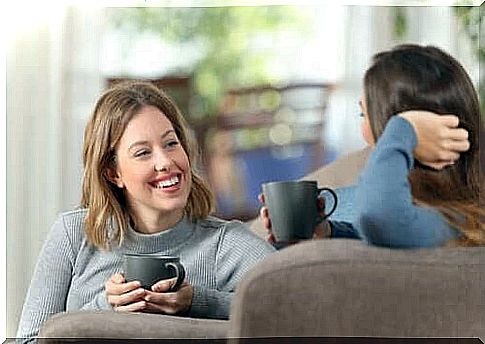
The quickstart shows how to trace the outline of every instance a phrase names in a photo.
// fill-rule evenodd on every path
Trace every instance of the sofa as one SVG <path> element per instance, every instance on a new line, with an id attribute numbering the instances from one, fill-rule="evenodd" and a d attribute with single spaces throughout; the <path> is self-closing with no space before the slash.
<path id="1" fill-rule="evenodd" d="M 234 295 L 229 321 L 213 320 L 140 313 L 123 314 L 109 311 L 83 311 L 58 314 L 49 319 L 40 330 L 40 342 L 51 343 L 111 339 L 116 342 L 154 338 L 163 343 L 182 338 L 187 340 L 240 343 L 267 342 L 309 342 L 348 343 L 386 343 L 391 340 L 407 343 L 413 338 L 423 337 L 419 343 L 443 343 L 447 336 L 454 344 L 457 337 L 465 338 L 459 343 L 478 343 L 480 338 L 485 338 L 485 248 L 450 248 L 402 250 L 372 247 L 353 239 L 333 239 L 304 242 L 278 251 L 261 262 L 245 276 Z M 314 179 L 327 186 L 335 187 L 355 184 L 358 173 L 364 165 L 370 150 L 366 149 L 347 155 L 303 178 Z M 250 229 L 265 237 L 265 231 L 258 219 L 250 223 Z"/>

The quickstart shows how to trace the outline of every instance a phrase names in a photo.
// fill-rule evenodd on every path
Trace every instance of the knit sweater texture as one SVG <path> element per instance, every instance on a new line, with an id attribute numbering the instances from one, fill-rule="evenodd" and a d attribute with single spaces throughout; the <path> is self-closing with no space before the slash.
<path id="1" fill-rule="evenodd" d="M 122 272 L 123 253 L 152 253 L 179 257 L 186 270 L 186 279 L 194 288 L 192 303 L 188 315 L 192 317 L 217 318 L 222 319 L 228 318 L 231 298 L 241 277 L 258 262 L 275 250 L 272 246 L 248 230 L 244 224 L 238 221 L 226 221 L 213 217 L 192 222 L 185 217 L 174 227 L 156 234 L 141 234 L 129 228 L 121 245 L 115 245 L 109 250 L 101 250 L 88 243 L 84 230 L 85 208 L 62 214 L 53 225 L 41 251 L 24 305 L 16 338 L 31 338 L 36 336 L 43 322 L 56 313 L 77 310 L 111 310 L 106 298 L 104 286 L 110 277 L 117 272 Z"/>

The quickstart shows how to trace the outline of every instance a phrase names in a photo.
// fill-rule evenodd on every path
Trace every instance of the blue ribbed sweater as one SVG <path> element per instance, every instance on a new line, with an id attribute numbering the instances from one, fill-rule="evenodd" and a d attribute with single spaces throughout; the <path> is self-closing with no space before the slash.
<path id="1" fill-rule="evenodd" d="M 339 198 L 338 212 L 332 217 L 331 225 L 332 229 L 332 237 L 360 238 L 372 245 L 401 248 L 435 247 L 444 245 L 448 241 L 458 237 L 459 233 L 449 225 L 443 216 L 436 210 L 415 205 L 412 198 L 408 174 L 414 167 L 414 160 L 413 151 L 417 143 L 416 134 L 411 124 L 405 119 L 399 116 L 395 116 L 390 119 L 370 156 L 365 168 L 359 178 L 357 186 L 336 191 Z"/>

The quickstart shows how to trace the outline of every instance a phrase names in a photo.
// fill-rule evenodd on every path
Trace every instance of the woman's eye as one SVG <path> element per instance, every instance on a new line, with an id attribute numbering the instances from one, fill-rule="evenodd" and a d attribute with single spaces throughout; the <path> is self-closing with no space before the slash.
<path id="1" fill-rule="evenodd" d="M 134 156 L 137 157 L 142 157 L 148 155 L 150 152 L 147 150 L 142 150 L 135 152 Z"/>
<path id="2" fill-rule="evenodd" d="M 179 142 L 175 140 L 171 141 L 170 140 L 167 144 L 167 147 L 171 148 L 175 147 L 179 145 Z"/>

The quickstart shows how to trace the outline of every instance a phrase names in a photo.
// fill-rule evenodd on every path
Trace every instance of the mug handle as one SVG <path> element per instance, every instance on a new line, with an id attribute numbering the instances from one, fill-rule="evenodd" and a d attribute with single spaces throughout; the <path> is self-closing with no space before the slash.
<path id="1" fill-rule="evenodd" d="M 185 270 L 183 266 L 180 262 L 167 262 L 164 267 L 170 267 L 174 269 L 176 273 L 177 279 L 177 280 L 174 286 L 169 290 L 170 292 L 177 291 L 183 282 L 185 278 Z"/>
<path id="2" fill-rule="evenodd" d="M 334 203 L 332 208 L 328 213 L 323 215 L 324 216 L 318 215 L 317 220 L 317 224 L 318 224 L 327 218 L 336 210 L 338 198 L 334 190 L 325 187 L 323 188 L 318 188 L 318 193 L 319 195 L 322 191 L 326 191 L 330 192 L 330 193 L 334 199 Z"/>

